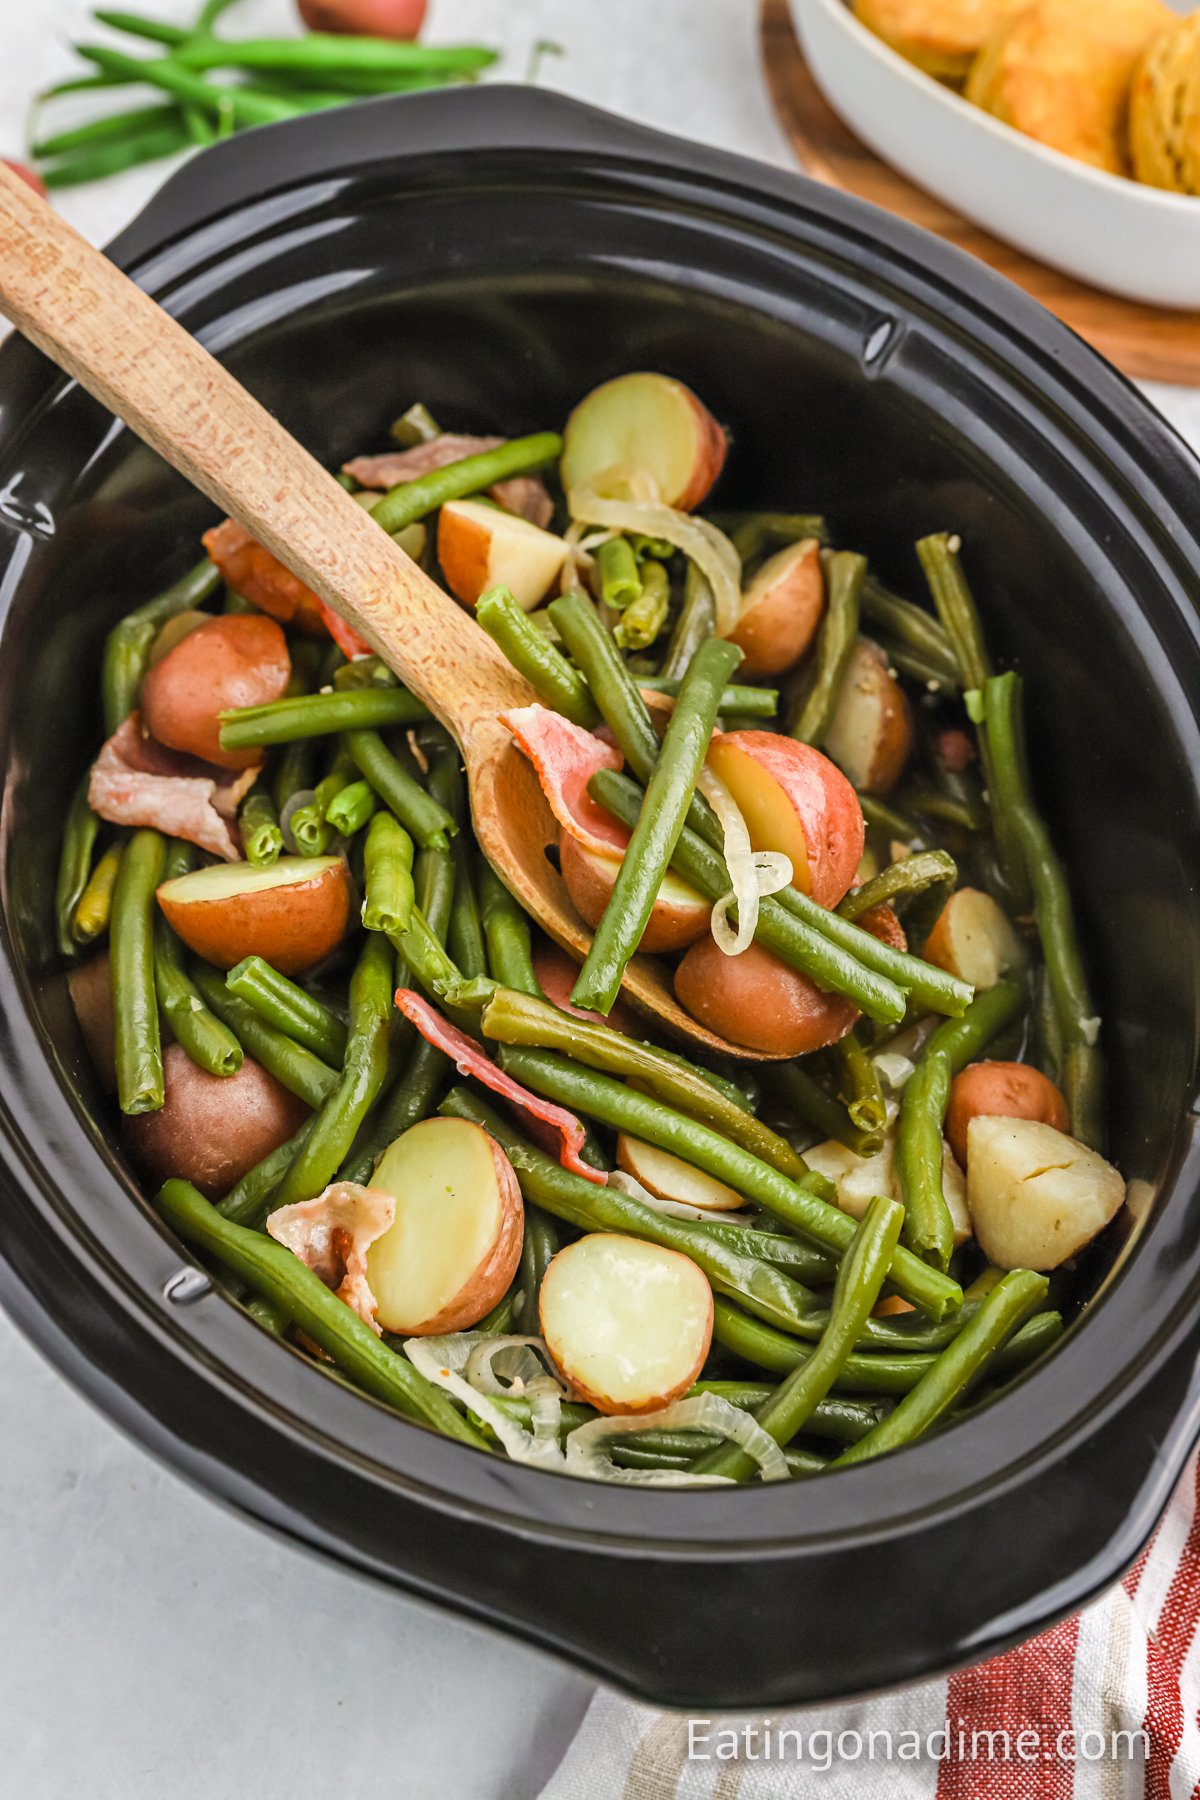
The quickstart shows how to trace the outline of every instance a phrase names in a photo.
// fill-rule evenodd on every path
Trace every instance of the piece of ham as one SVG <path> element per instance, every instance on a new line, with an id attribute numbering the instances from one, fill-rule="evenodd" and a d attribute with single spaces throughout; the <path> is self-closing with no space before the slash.
<path id="1" fill-rule="evenodd" d="M 547 800 L 559 825 L 582 845 L 603 854 L 625 853 L 630 833 L 587 793 L 589 779 L 601 770 L 619 770 L 624 763 L 619 749 L 546 707 L 536 704 L 503 712 L 499 717 L 532 763 Z"/>
<path id="2" fill-rule="evenodd" d="M 443 434 L 430 442 L 376 455 L 358 457 L 343 465 L 343 472 L 355 479 L 365 488 L 384 491 L 468 457 L 498 448 L 507 440 L 496 437 Z M 493 485 L 488 491 L 498 504 L 542 528 L 548 526 L 553 515 L 553 504 L 542 480 L 538 476 L 526 475 L 509 478 Z"/>
<path id="3" fill-rule="evenodd" d="M 382 1336 L 376 1317 L 377 1302 L 368 1279 L 367 1254 L 371 1246 L 392 1226 L 395 1216 L 395 1199 L 385 1191 L 343 1180 L 330 1185 L 317 1198 L 279 1208 L 268 1216 L 265 1228 L 274 1239 L 290 1250 L 372 1329 Z"/>
<path id="4" fill-rule="evenodd" d="M 561 1166 L 599 1186 L 607 1183 L 607 1174 L 590 1166 L 580 1155 L 586 1139 L 585 1127 L 573 1113 L 525 1089 L 490 1060 L 476 1042 L 444 1018 L 429 1002 L 411 989 L 399 989 L 394 997 L 398 1008 L 428 1042 L 452 1059 L 459 1073 L 476 1078 L 490 1090 L 521 1109 L 534 1122 L 552 1128 L 560 1140 L 558 1150 Z"/>
<path id="5" fill-rule="evenodd" d="M 257 778 L 259 765 L 243 770 L 228 770 L 162 746 L 144 731 L 140 714 L 135 711 L 106 742 L 92 766 L 89 785 L 89 805 L 98 816 L 118 826 L 157 829 L 172 837 L 182 838 L 227 861 L 241 860 L 242 850 L 235 824 L 238 804 Z"/>

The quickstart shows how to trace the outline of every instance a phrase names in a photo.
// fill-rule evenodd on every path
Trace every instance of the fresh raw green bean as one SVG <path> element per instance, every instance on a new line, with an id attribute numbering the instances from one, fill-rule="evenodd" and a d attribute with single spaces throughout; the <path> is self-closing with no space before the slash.
<path id="1" fill-rule="evenodd" d="M 118 840 L 109 846 L 95 864 L 75 908 L 71 924 L 71 936 L 75 947 L 84 948 L 91 944 L 109 928 L 115 890 L 124 852 L 124 840 Z"/>
<path id="2" fill-rule="evenodd" d="M 584 729 L 592 729 L 600 719 L 585 680 L 526 614 L 506 587 L 496 586 L 480 597 L 475 610 L 476 619 L 516 669 L 528 680 L 541 701 Z"/>
<path id="3" fill-rule="evenodd" d="M 56 934 L 60 953 L 65 959 L 74 957 L 76 949 L 73 927 L 77 907 L 88 885 L 94 849 L 100 822 L 88 802 L 90 776 L 86 772 L 75 790 L 67 815 L 63 836 L 56 882 L 55 903 Z"/>
<path id="4" fill-rule="evenodd" d="M 778 690 L 748 685 L 733 684 L 726 686 L 721 696 L 719 710 L 722 715 L 735 715 L 742 719 L 757 721 L 774 717 L 778 706 Z M 637 675 L 637 685 L 641 688 L 674 696 L 679 692 L 680 680 L 673 678 Z"/>
<path id="5" fill-rule="evenodd" d="M 620 648 L 633 652 L 646 649 L 655 642 L 665 626 L 670 608 L 671 593 L 668 572 L 661 562 L 646 559 L 640 567 L 641 592 L 630 600 L 616 625 L 613 638 Z"/>
<path id="6" fill-rule="evenodd" d="M 241 805 L 238 820 L 244 853 L 253 867 L 269 867 L 276 862 L 283 849 L 283 840 L 274 799 L 264 783 L 259 780 L 250 790 Z"/>
<path id="7" fill-rule="evenodd" d="M 388 941 L 381 933 L 368 932 L 350 983 L 349 1002 L 350 1022 L 344 1068 L 340 1081 L 324 1103 L 308 1137 L 280 1186 L 276 1203 L 281 1206 L 314 1198 L 324 1190 L 348 1155 L 364 1119 L 380 1093 L 387 1075 L 390 1024 L 393 1008 L 393 958 Z"/>
<path id="8" fill-rule="evenodd" d="M 372 517 L 392 535 L 450 501 L 479 493 L 506 479 L 535 471 L 557 461 L 563 444 L 558 434 L 545 432 L 509 441 L 497 448 L 470 456 L 391 488 L 374 509 Z M 298 45 L 311 40 L 294 40 Z"/>
<path id="9" fill-rule="evenodd" d="M 110 176 L 177 153 L 189 147 L 193 140 L 182 122 L 174 122 L 155 128 L 129 133 L 116 142 L 105 143 L 64 156 L 41 169 L 42 178 L 48 189 L 63 189 Z"/>
<path id="10" fill-rule="evenodd" d="M 903 1221 L 903 1208 L 882 1196 L 872 1201 L 840 1265 L 827 1326 L 811 1357 L 786 1379 L 756 1415 L 758 1422 L 780 1447 L 786 1447 L 809 1421 L 815 1408 L 829 1393 L 862 1336 L 883 1286 Z M 734 1444 L 709 1451 L 693 1466 L 696 1474 L 720 1474 L 743 1482 L 754 1473 L 758 1465 Z"/>
<path id="11" fill-rule="evenodd" d="M 151 59 L 134 58 L 105 45 L 76 44 L 76 52 L 103 72 L 163 89 L 182 101 L 193 103 L 220 116 L 222 109 L 227 108 L 235 126 L 239 128 L 271 123 L 295 116 L 299 109 L 295 104 L 247 87 L 217 88 L 174 57 Z"/>
<path id="12" fill-rule="evenodd" d="M 158 832 L 144 829 L 133 833 L 123 854 L 113 897 L 110 936 L 114 1024 L 114 1043 L 119 1102 L 122 1112 L 130 1116 L 161 1109 L 164 1103 L 163 1067 L 154 968 L 155 891 L 161 878 L 165 848 L 164 839 Z"/>
<path id="13" fill-rule="evenodd" d="M 831 1048 L 830 1055 L 838 1074 L 838 1085 L 853 1124 L 863 1135 L 865 1140 L 881 1144 L 887 1121 L 887 1110 L 877 1069 L 856 1036 L 852 1032 Z"/>
<path id="14" fill-rule="evenodd" d="M 602 602 L 615 611 L 621 611 L 642 595 L 642 579 L 632 547 L 628 539 L 622 536 L 617 536 L 604 541 L 595 552 L 596 568 L 600 583 Z"/>
<path id="15" fill-rule="evenodd" d="M 347 1160 L 339 1172 L 339 1179 L 367 1183 L 379 1157 L 403 1132 L 429 1116 L 438 1090 L 451 1067 L 449 1057 L 418 1035 L 405 1066 L 367 1118 Z"/>
<path id="16" fill-rule="evenodd" d="M 716 618 L 715 598 L 710 584 L 697 565 L 689 561 L 684 586 L 683 601 L 671 635 L 661 669 L 661 677 L 672 681 L 681 679 L 691 659 L 702 643 L 714 634 Z M 734 710 L 723 706 L 722 711 Z"/>
<path id="17" fill-rule="evenodd" d="M 1045 1276 L 1025 1271 L 1012 1271 L 988 1294 L 955 1340 L 942 1352 L 931 1369 L 878 1426 L 839 1456 L 836 1466 L 863 1461 L 917 1440 L 943 1417 L 977 1379 L 997 1353 L 1032 1312 L 1043 1303 L 1050 1286 Z"/>
<path id="18" fill-rule="evenodd" d="M 376 1398 L 462 1442 L 486 1450 L 488 1441 L 465 1420 L 445 1394 L 424 1379 L 404 1358 L 387 1348 L 373 1330 L 288 1249 L 262 1233 L 246 1229 L 225 1218 L 187 1182 L 175 1180 L 164 1184 L 155 1203 L 164 1220 L 188 1243 L 213 1256 L 284 1313 L 346 1373 Z"/>
<path id="19" fill-rule="evenodd" d="M 192 1062 L 212 1076 L 224 1078 L 234 1075 L 243 1064 L 243 1048 L 228 1027 L 207 1008 L 187 971 L 182 944 L 160 911 L 154 919 L 154 966 L 156 994 L 160 1011 Z M 195 863 L 195 851 L 189 843 L 177 840 L 167 845 L 161 876 L 166 881 L 186 874 Z"/>
<path id="20" fill-rule="evenodd" d="M 249 956 L 226 974 L 225 985 L 229 992 L 249 1006 L 268 1024 L 289 1037 L 333 1068 L 341 1070 L 346 1051 L 347 1027 L 333 1011 L 258 956 Z"/>
<path id="21" fill-rule="evenodd" d="M 836 1141 L 860 1156 L 873 1156 L 881 1146 L 881 1133 L 861 1131 L 855 1124 L 842 1101 L 827 1091 L 800 1062 L 768 1064 L 762 1070 L 765 1086 L 775 1102 L 784 1109 L 785 1115 L 800 1122 L 819 1134 L 820 1138 Z"/>
<path id="22" fill-rule="evenodd" d="M 105 730 L 111 735 L 134 709 L 153 645 L 162 625 L 180 612 L 200 609 L 219 587 L 223 577 L 207 556 L 160 594 L 122 619 L 107 635 L 102 662 L 101 681 Z"/>
<path id="23" fill-rule="evenodd" d="M 939 850 L 919 853 L 890 865 L 860 887 L 850 890 L 836 909 L 841 917 L 855 921 L 879 906 L 888 905 L 920 895 L 935 887 L 944 886 L 951 892 L 959 879 L 957 865 L 947 853 Z"/>
<path id="24" fill-rule="evenodd" d="M 587 1069 L 551 1052 L 505 1049 L 500 1065 L 518 1081 L 565 1106 L 677 1155 L 732 1187 L 825 1248 L 843 1253 L 854 1233 L 854 1220 L 819 1196 L 826 1184 L 813 1175 L 794 1183 L 715 1131 L 610 1077 Z M 940 1271 L 932 1270 L 902 1248 L 893 1257 L 891 1279 L 897 1291 L 936 1321 L 961 1305 L 961 1289 Z"/>
<path id="25" fill-rule="evenodd" d="M 863 619 L 871 625 L 880 627 L 921 658 L 923 665 L 931 668 L 940 679 L 957 687 L 960 680 L 958 664 L 946 627 L 927 610 L 891 592 L 869 571 L 864 580 L 860 598 L 860 610 Z"/>
<path id="26" fill-rule="evenodd" d="M 342 836 L 349 837 L 356 835 L 374 815 L 378 805 L 377 798 L 369 783 L 361 779 L 350 783 L 331 802 L 326 811 L 326 822 Z"/>
<path id="27" fill-rule="evenodd" d="M 442 847 L 457 829 L 453 817 L 443 806 L 439 805 L 388 749 L 375 730 L 355 729 L 346 733 L 347 746 L 361 773 L 395 816 L 423 848 Z"/>
<path id="28" fill-rule="evenodd" d="M 481 853 L 476 860 L 476 884 L 481 922 L 487 950 L 487 972 L 505 988 L 539 1000 L 543 995 L 533 967 L 531 929 L 524 911 Z"/>
<path id="29" fill-rule="evenodd" d="M 231 40 L 214 37 L 189 37 L 177 47 L 180 60 L 186 67 L 203 70 L 233 68 L 288 70 L 319 76 L 332 71 L 385 73 L 391 75 L 427 74 L 462 75 L 478 73 L 495 63 L 498 53 L 480 46 L 441 46 L 371 37 L 349 37 L 334 33 L 311 32 L 305 37 Z M 557 449 L 546 460 L 557 458 Z M 491 486 L 490 480 L 477 485 Z"/>
<path id="30" fill-rule="evenodd" d="M 991 1039 L 1020 1014 L 1026 1001 L 1021 986 L 1007 980 L 978 993 L 962 1018 L 944 1022 L 926 1042 L 914 1072 L 904 1087 L 896 1129 L 895 1165 L 906 1210 L 904 1240 L 916 1254 L 944 1271 L 954 1248 L 953 1226 L 943 1191 L 944 1126 L 953 1077 L 981 1053 Z"/>
<path id="31" fill-rule="evenodd" d="M 1031 794 L 1021 729 L 1021 681 L 1010 673 L 989 680 L 984 693 L 985 731 L 990 750 L 992 806 L 996 817 L 1006 819 L 1028 875 L 1045 963 L 1045 973 L 1062 1042 L 1062 1070 L 1073 1135 L 1100 1150 L 1105 1142 L 1103 1103 L 1104 1067 L 1098 1040 L 1100 1025 L 1081 954 L 1067 874 Z"/>
<path id="32" fill-rule="evenodd" d="M 662 746 L 612 892 L 572 992 L 573 1005 L 607 1014 L 615 1003 L 626 968 L 643 935 L 685 821 L 689 805 L 712 738 L 721 691 L 741 657 L 740 649 L 724 640 L 712 638 L 697 651 L 682 682 Z"/>
<path id="33" fill-rule="evenodd" d="M 860 597 L 867 571 L 866 559 L 851 552 L 825 552 L 822 557 L 827 596 L 826 610 L 817 641 L 815 676 L 789 728 L 794 739 L 814 745 L 822 744 L 832 723 L 845 675 L 857 641 Z"/>
<path id="34" fill-rule="evenodd" d="M 369 823 L 364 844 L 364 874 L 365 896 L 362 909 L 362 922 L 369 932 L 397 933 L 408 929 L 415 900 L 415 891 L 412 872 L 414 853 L 413 839 L 389 812 L 377 812 Z"/>
<path id="35" fill-rule="evenodd" d="M 337 1086 L 338 1076 L 329 1066 L 309 1050 L 267 1021 L 251 1006 L 227 989 L 222 975 L 206 963 L 194 962 L 191 970 L 192 978 L 205 1003 L 232 1031 L 248 1054 L 295 1095 L 314 1108 L 320 1107 Z"/>
<path id="36" fill-rule="evenodd" d="M 534 1204 L 524 1207 L 524 1234 L 518 1281 L 522 1299 L 517 1330 L 531 1335 L 541 1332 L 538 1303 L 542 1281 L 550 1262 L 560 1247 L 560 1237 L 553 1219 Z"/>
<path id="37" fill-rule="evenodd" d="M 40 160 L 66 155 L 124 138 L 127 134 L 139 134 L 150 128 L 158 128 L 175 122 L 177 116 L 175 107 L 168 105 L 155 105 L 133 109 L 92 120 L 82 125 L 34 142 L 30 147 L 30 154 Z"/>
<path id="38" fill-rule="evenodd" d="M 221 714 L 220 746 L 227 750 L 256 749 L 345 731 L 389 729 L 410 726 L 430 718 L 427 710 L 419 700 L 402 687 L 369 687 L 301 695 Z"/>

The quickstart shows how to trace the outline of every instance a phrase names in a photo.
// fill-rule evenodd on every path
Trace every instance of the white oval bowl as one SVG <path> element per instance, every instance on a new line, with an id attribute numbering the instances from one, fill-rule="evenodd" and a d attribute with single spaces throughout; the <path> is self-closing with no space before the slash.
<path id="1" fill-rule="evenodd" d="M 814 79 L 833 108 L 860 139 L 914 182 L 988 231 L 1060 271 L 1131 300 L 1171 308 L 1200 308 L 1200 198 L 1171 194 L 1111 175 L 1065 156 L 1000 123 L 909 63 L 859 23 L 843 0 L 789 0 L 794 23 Z"/>

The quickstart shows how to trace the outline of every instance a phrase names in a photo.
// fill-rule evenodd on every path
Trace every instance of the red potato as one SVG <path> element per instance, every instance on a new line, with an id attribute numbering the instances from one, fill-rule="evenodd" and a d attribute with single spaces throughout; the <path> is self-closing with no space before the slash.
<path id="1" fill-rule="evenodd" d="M 754 850 L 783 852 L 792 862 L 793 884 L 827 909 L 836 906 L 854 881 L 865 843 L 864 819 L 853 786 L 829 759 L 810 746 L 776 733 L 745 731 L 724 734 L 714 740 L 706 760 L 714 772 L 726 783 L 744 816 Z"/>
<path id="2" fill-rule="evenodd" d="M 229 969 L 248 955 L 259 955 L 284 974 L 298 975 L 318 964 L 338 946 L 345 932 L 350 912 L 350 877 L 341 857 L 304 858 L 283 856 L 268 868 L 255 868 L 244 862 L 209 866 L 163 883 L 157 890 L 158 904 L 177 935 L 199 956 L 221 968 Z"/>
<path id="3" fill-rule="evenodd" d="M 164 658 L 172 649 L 194 630 L 213 622 L 213 615 L 196 610 L 188 610 L 175 615 L 163 624 L 152 644 L 146 667 L 151 668 Z"/>
<path id="4" fill-rule="evenodd" d="M 670 1153 L 622 1133 L 617 1137 L 616 1158 L 618 1166 L 639 1181 L 651 1194 L 663 1199 L 714 1213 L 741 1210 L 744 1198 L 735 1190 Z"/>
<path id="5" fill-rule="evenodd" d="M 1002 1269 L 1053 1270 L 1075 1255 L 1111 1221 L 1125 1202 L 1126 1184 L 1120 1173 L 1095 1151 L 1039 1120 L 976 1115 L 969 1124 L 967 1199 L 978 1242 L 989 1262 Z"/>
<path id="6" fill-rule="evenodd" d="M 19 178 L 43 198 L 48 197 L 48 190 L 40 175 L 26 165 L 14 159 L 8 158 L 0 158 L 1 162 Z"/>
<path id="7" fill-rule="evenodd" d="M 239 524 L 229 519 L 203 534 L 202 543 L 210 559 L 233 590 L 263 612 L 312 636 L 323 639 L 328 635 L 321 602 L 317 595 L 288 570 L 272 553 Z"/>
<path id="8" fill-rule="evenodd" d="M 143 681 L 140 702 L 144 723 L 155 741 L 223 768 L 246 768 L 261 761 L 262 752 L 256 749 L 231 751 L 220 748 L 220 712 L 275 701 L 284 696 L 292 670 L 285 635 L 273 618 L 250 614 L 209 619 L 183 636 L 148 671 Z"/>
<path id="9" fill-rule="evenodd" d="M 912 750 L 914 733 L 913 714 L 907 697 L 891 672 L 884 652 L 871 641 L 859 638 L 847 669 L 834 716 L 824 741 L 827 752 L 855 787 L 878 795 L 889 793 L 899 780 Z"/>
<path id="10" fill-rule="evenodd" d="M 84 1042 L 95 1068 L 102 1090 L 106 1093 L 115 1093 L 117 1087 L 111 966 L 108 952 L 104 951 L 69 971 L 67 987 Z"/>
<path id="11" fill-rule="evenodd" d="M 678 877 L 668 872 L 662 883 L 639 948 L 650 955 L 684 949 L 709 932 L 711 904 Z M 564 831 L 560 843 L 561 872 L 575 908 L 586 923 L 594 929 L 599 924 L 615 886 L 623 858 L 589 849 Z"/>
<path id="12" fill-rule="evenodd" d="M 501 1147 L 479 1126 L 456 1119 L 430 1118 L 406 1131 L 385 1151 L 371 1179 L 371 1187 L 395 1198 L 395 1220 L 367 1251 L 367 1278 L 377 1301 L 376 1319 L 384 1329 L 408 1335 L 437 1335 L 465 1330 L 485 1316 L 507 1292 L 520 1261 L 524 1224 L 522 1199 L 516 1177 Z"/>
<path id="13" fill-rule="evenodd" d="M 596 387 L 576 407 L 566 423 L 560 473 L 563 486 L 568 492 L 620 465 L 644 468 L 655 478 L 662 504 L 680 510 L 692 510 L 704 500 L 721 472 L 728 446 L 720 426 L 691 390 L 682 383 L 657 373 L 630 373 Z"/>
<path id="14" fill-rule="evenodd" d="M 619 998 L 607 1018 L 593 1011 L 579 1008 L 572 1004 L 570 997 L 581 966 L 556 944 L 544 940 L 535 945 L 532 956 L 535 976 L 546 999 L 552 1004 L 578 1018 L 599 1024 L 633 1037 L 640 1036 L 637 1016 Z"/>
<path id="15" fill-rule="evenodd" d="M 648 1413 L 664 1407 L 690 1387 L 702 1368 L 712 1339 L 713 1297 L 705 1275 L 688 1257 L 655 1244 L 615 1234 L 597 1233 L 585 1236 L 555 1255 L 546 1270 L 539 1296 L 540 1323 L 547 1346 L 574 1394 L 607 1415 Z"/>
<path id="16" fill-rule="evenodd" d="M 842 996 L 825 994 L 810 980 L 755 942 L 738 956 L 727 956 L 710 936 L 687 951 L 674 973 L 675 997 L 700 1024 L 730 1041 L 772 1057 L 791 1058 L 822 1049 L 846 1036 L 859 1016 L 858 1009 Z"/>
<path id="17" fill-rule="evenodd" d="M 991 895 L 972 888 L 963 888 L 955 892 L 945 904 L 926 941 L 924 958 L 982 990 L 996 985 L 1006 973 L 1023 965 L 1026 959 L 1025 949 L 1008 919 Z"/>
<path id="18" fill-rule="evenodd" d="M 407 41 L 416 40 L 422 27 L 427 9 L 427 0 L 297 0 L 297 8 L 303 24 L 311 31 L 354 34 Z"/>
<path id="19" fill-rule="evenodd" d="M 1037 1120 L 1063 1133 L 1069 1132 L 1070 1120 L 1066 1099 L 1056 1085 L 1038 1070 L 1021 1063 L 982 1061 L 967 1066 L 953 1080 L 946 1122 L 946 1135 L 960 1167 L 967 1168 L 970 1119 L 981 1115 Z"/>
<path id="20" fill-rule="evenodd" d="M 262 1159 L 291 1138 L 309 1116 L 309 1108 L 252 1059 L 245 1057 L 239 1070 L 230 1077 L 213 1077 L 192 1062 L 180 1044 L 171 1044 L 163 1054 L 165 1102 L 161 1110 L 124 1118 L 123 1134 L 131 1155 L 156 1183 L 177 1177 L 191 1182 L 212 1201 L 222 1196 Z"/>
<path id="21" fill-rule="evenodd" d="M 727 637 L 744 652 L 737 679 L 777 676 L 792 668 L 806 653 L 816 636 L 825 604 L 825 592 L 817 539 L 807 539 L 789 546 L 764 562 L 745 591 L 737 624 Z"/>
<path id="22" fill-rule="evenodd" d="M 446 503 L 440 510 L 437 540 L 438 559 L 449 590 L 463 603 L 472 606 L 491 588 L 503 584 L 526 612 L 538 606 L 557 581 L 567 557 L 565 540 L 519 517 L 479 501 L 461 500 Z"/>

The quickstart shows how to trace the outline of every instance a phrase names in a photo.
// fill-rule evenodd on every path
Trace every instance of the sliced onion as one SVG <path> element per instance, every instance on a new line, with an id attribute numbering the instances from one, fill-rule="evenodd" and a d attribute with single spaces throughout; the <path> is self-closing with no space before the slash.
<path id="1" fill-rule="evenodd" d="M 464 1369 L 465 1378 L 476 1392 L 486 1395 L 524 1394 L 552 1389 L 563 1396 L 567 1391 L 553 1367 L 548 1348 L 540 1336 L 511 1334 L 503 1336 L 482 1336 L 471 1351 Z M 513 1350 L 522 1351 L 522 1357 L 501 1376 L 492 1366 L 499 1353 Z"/>
<path id="2" fill-rule="evenodd" d="M 716 1211 L 662 1198 L 653 1194 L 635 1177 L 623 1170 L 610 1171 L 608 1185 L 660 1214 L 696 1221 L 708 1221 L 752 1227 L 758 1216 L 753 1213 Z"/>
<path id="3" fill-rule="evenodd" d="M 657 484 L 647 470 L 619 464 L 570 490 L 567 497 L 569 512 L 574 520 L 619 531 L 630 531 L 669 542 L 693 561 L 709 581 L 714 595 L 717 634 L 725 636 L 736 627 L 741 604 L 741 561 L 728 537 L 707 521 L 663 505 Z"/>
<path id="4" fill-rule="evenodd" d="M 439 1337 L 413 1337 L 404 1342 L 404 1351 L 413 1366 L 432 1383 L 458 1399 L 490 1428 L 510 1458 L 516 1462 L 533 1466 L 563 1469 L 564 1455 L 555 1430 L 554 1438 L 544 1435 L 545 1412 L 541 1423 L 535 1418 L 535 1431 L 528 1430 L 466 1380 L 464 1373 L 473 1350 L 482 1341 L 486 1341 L 486 1334 L 469 1332 Z"/>
<path id="5" fill-rule="evenodd" d="M 759 1465 L 763 1482 L 788 1478 L 789 1471 L 784 1453 L 750 1413 L 736 1407 L 720 1396 L 707 1393 L 677 1401 L 654 1413 L 606 1417 L 591 1421 L 569 1433 L 566 1440 L 566 1473 L 620 1484 L 658 1486 L 730 1486 L 729 1477 L 696 1475 L 684 1470 L 627 1469 L 616 1466 L 601 1445 L 610 1437 L 629 1437 L 643 1431 L 689 1429 L 704 1431 L 737 1444 Z"/>
<path id="6" fill-rule="evenodd" d="M 872 1058 L 872 1062 L 884 1086 L 893 1092 L 900 1092 L 915 1071 L 915 1063 L 908 1057 L 894 1051 L 884 1051 Z"/>
<path id="7" fill-rule="evenodd" d="M 721 823 L 724 840 L 723 849 L 732 884 L 731 892 L 714 905 L 711 917 L 712 936 L 723 953 L 730 956 L 742 954 L 752 942 L 757 928 L 760 899 L 790 885 L 794 871 L 790 859 L 779 852 L 753 852 L 746 822 L 728 786 L 711 768 L 702 769 L 697 785 Z M 737 906 L 738 922 L 736 932 L 730 925 L 728 915 L 730 905 Z"/>

